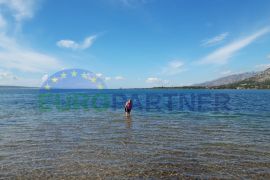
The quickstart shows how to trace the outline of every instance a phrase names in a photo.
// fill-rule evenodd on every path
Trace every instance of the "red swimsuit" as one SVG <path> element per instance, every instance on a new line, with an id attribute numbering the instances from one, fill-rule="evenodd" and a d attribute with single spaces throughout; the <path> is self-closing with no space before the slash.
<path id="1" fill-rule="evenodd" d="M 132 104 L 133 103 L 129 102 L 125 105 L 125 112 L 130 112 L 132 108 Z"/>

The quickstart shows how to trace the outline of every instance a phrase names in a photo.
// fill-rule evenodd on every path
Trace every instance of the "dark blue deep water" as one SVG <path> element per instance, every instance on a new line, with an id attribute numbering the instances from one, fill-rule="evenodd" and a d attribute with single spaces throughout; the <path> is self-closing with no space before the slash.
<path id="1" fill-rule="evenodd" d="M 181 178 L 194 179 L 198 178 L 235 179 L 270 179 L 270 91 L 263 90 L 148 90 L 61 90 L 49 93 L 33 89 L 0 88 L 0 178 L 32 179 L 47 178 L 57 179 L 70 178 L 102 178 L 113 178 L 117 179 L 130 178 Z M 131 116 L 126 117 L 123 108 L 123 103 L 128 98 L 132 98 L 134 107 Z"/>

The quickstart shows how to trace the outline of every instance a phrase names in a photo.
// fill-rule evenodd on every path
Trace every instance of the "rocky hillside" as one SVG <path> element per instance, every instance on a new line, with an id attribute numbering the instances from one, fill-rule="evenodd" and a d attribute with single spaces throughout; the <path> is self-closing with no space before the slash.
<path id="1" fill-rule="evenodd" d="M 213 87 L 217 86 L 226 85 L 238 82 L 249 78 L 257 75 L 257 73 L 253 72 L 246 72 L 248 73 L 237 74 L 231 75 L 224 77 L 216 79 L 212 81 L 205 82 L 200 84 L 196 84 L 195 86 L 208 87 Z"/>
<path id="2" fill-rule="evenodd" d="M 240 89 L 270 89 L 270 68 L 268 69 L 266 69 L 266 70 L 256 74 L 255 76 L 251 77 L 241 81 L 225 85 L 218 86 L 214 87 L 219 89 L 219 88 Z"/>

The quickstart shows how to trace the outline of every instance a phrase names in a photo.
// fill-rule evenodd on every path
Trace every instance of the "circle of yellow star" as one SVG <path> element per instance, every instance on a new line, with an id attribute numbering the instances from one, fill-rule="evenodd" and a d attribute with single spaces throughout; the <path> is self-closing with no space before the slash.
<path id="1" fill-rule="evenodd" d="M 67 75 L 64 71 L 61 75 L 61 78 L 66 78 Z"/>
<path id="2" fill-rule="evenodd" d="M 98 89 L 103 89 L 104 88 L 103 85 L 99 84 L 98 87 Z"/>
<path id="3" fill-rule="evenodd" d="M 71 73 L 72 77 L 76 77 L 77 76 L 77 72 L 73 70 Z"/>
<path id="4" fill-rule="evenodd" d="M 50 88 L 51 87 L 47 84 L 44 86 L 46 90 L 49 90 Z"/>
<path id="5" fill-rule="evenodd" d="M 91 77 L 91 81 L 94 83 L 95 83 L 97 79 L 95 78 L 97 77 L 93 77 L 92 79 Z"/>
<path id="6" fill-rule="evenodd" d="M 55 77 L 51 79 L 52 81 L 52 82 L 56 83 L 58 80 L 59 79 Z"/>

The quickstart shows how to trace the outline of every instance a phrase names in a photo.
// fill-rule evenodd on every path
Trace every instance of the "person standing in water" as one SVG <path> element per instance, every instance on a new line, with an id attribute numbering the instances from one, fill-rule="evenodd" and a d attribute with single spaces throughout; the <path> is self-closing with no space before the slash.
<path id="1" fill-rule="evenodd" d="M 130 99 L 126 102 L 125 107 L 126 116 L 129 116 L 132 109 L 132 100 Z"/>

